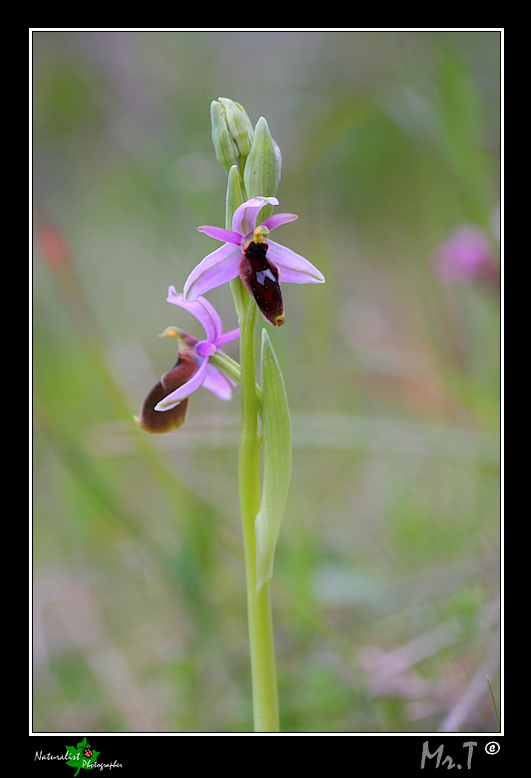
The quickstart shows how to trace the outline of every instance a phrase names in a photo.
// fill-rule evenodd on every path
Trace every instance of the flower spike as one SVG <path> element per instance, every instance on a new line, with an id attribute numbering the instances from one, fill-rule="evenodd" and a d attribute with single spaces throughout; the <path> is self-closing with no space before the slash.
<path id="1" fill-rule="evenodd" d="M 278 198 L 258 196 L 250 199 L 238 207 L 234 213 L 232 223 L 232 231 L 210 226 L 201 226 L 197 230 L 224 242 L 224 245 L 205 257 L 190 274 L 184 286 L 183 295 L 185 301 L 193 301 L 212 289 L 231 281 L 239 276 L 256 301 L 259 308 L 265 319 L 274 325 L 284 324 L 283 308 L 280 281 L 294 284 L 324 283 L 325 279 L 321 272 L 303 257 L 270 239 L 269 232 L 281 225 L 297 219 L 297 215 L 288 213 L 274 214 L 256 227 L 257 217 L 265 205 L 278 205 Z"/>

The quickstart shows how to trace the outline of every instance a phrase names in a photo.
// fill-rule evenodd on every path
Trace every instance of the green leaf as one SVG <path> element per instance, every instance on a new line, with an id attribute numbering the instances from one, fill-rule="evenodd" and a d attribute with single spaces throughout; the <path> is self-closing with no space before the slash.
<path id="1" fill-rule="evenodd" d="M 289 411 L 283 378 L 267 332 L 263 328 L 262 335 L 261 368 L 262 372 L 262 426 L 263 448 L 263 478 L 261 504 L 255 523 L 257 578 L 257 591 L 270 581 L 272 576 L 275 550 L 286 502 L 291 472 L 291 429 Z"/>

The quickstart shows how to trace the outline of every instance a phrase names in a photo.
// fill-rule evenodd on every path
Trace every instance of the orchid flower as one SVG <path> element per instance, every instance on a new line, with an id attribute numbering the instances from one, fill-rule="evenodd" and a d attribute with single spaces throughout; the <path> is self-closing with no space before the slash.
<path id="1" fill-rule="evenodd" d="M 205 257 L 190 274 L 183 288 L 184 299 L 192 301 L 210 290 L 233 280 L 239 276 L 248 290 L 253 296 L 264 318 L 272 324 L 280 326 L 284 323 L 283 305 L 280 282 L 300 284 L 325 282 L 324 275 L 307 260 L 293 251 L 269 239 L 269 231 L 298 217 L 294 214 L 286 213 L 274 214 L 256 227 L 256 219 L 265 205 L 278 205 L 278 198 L 257 196 L 240 205 L 234 212 L 232 223 L 232 231 L 216 227 L 202 226 L 197 230 L 224 242 L 224 245 Z"/>
<path id="2" fill-rule="evenodd" d="M 202 385 L 223 400 L 230 400 L 235 382 L 209 363 L 209 358 L 219 350 L 220 345 L 236 339 L 240 334 L 239 328 L 225 333 L 219 315 L 212 305 L 202 296 L 193 301 L 186 301 L 182 295 L 178 295 L 174 286 L 169 286 L 167 301 L 189 311 L 203 326 L 207 336 L 205 340 L 200 341 L 175 327 L 168 327 L 162 335 L 166 337 L 175 337 L 179 339 L 178 359 L 173 369 L 164 374 L 145 399 L 137 422 L 142 429 L 157 434 L 163 434 L 179 428 L 184 423 L 189 397 Z"/>

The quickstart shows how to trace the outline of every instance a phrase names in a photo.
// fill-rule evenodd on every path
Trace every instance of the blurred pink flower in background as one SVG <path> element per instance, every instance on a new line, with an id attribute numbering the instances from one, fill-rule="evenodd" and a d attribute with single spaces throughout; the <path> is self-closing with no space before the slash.
<path id="1" fill-rule="evenodd" d="M 499 289 L 500 274 L 498 264 L 492 244 L 486 232 L 479 227 L 472 225 L 464 225 L 455 229 L 448 240 L 437 247 L 432 255 L 435 271 L 439 279 L 445 283 L 464 283 L 479 280 L 487 281 L 491 285 Z"/>

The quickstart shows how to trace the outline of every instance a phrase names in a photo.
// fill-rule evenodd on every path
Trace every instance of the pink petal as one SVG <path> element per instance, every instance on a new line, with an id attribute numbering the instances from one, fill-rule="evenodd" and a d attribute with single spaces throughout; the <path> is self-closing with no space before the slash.
<path id="1" fill-rule="evenodd" d="M 220 317 L 213 305 L 204 297 L 200 296 L 197 301 L 202 307 L 201 318 L 197 316 L 205 328 L 207 335 L 207 340 L 212 343 L 216 343 L 218 339 L 222 334 L 223 330 L 222 322 Z M 211 337 L 211 331 L 213 327 L 213 337 Z"/>
<path id="2" fill-rule="evenodd" d="M 217 349 L 214 343 L 206 341 L 200 341 L 196 346 L 196 353 L 200 356 L 210 356 L 216 353 Z"/>
<path id="3" fill-rule="evenodd" d="M 207 335 L 207 340 L 212 343 L 215 343 L 216 339 L 222 332 L 222 323 L 218 313 L 209 302 L 205 298 L 201 297 L 196 300 L 185 300 L 183 294 L 177 294 L 174 286 L 170 286 L 168 290 L 168 295 L 166 301 L 176 305 L 190 312 L 203 326 Z"/>
<path id="4" fill-rule="evenodd" d="M 223 400 L 230 400 L 232 396 L 233 387 L 236 386 L 235 382 L 231 379 L 223 374 L 216 368 L 212 365 L 209 365 L 207 369 L 206 375 L 203 383 L 203 387 L 214 393 L 219 398 Z"/>
<path id="5" fill-rule="evenodd" d="M 231 243 L 237 245 L 241 245 L 242 236 L 240 234 L 221 228 L 209 226 L 201 226 L 196 229 L 201 232 L 220 241 Z"/>
<path id="6" fill-rule="evenodd" d="M 185 300 L 192 301 L 212 289 L 231 281 L 237 277 L 241 253 L 241 249 L 229 243 L 225 244 L 204 258 L 194 269 L 189 276 L 184 286 L 183 293 Z"/>
<path id="7" fill-rule="evenodd" d="M 208 365 L 208 356 L 203 361 L 199 368 L 189 381 L 184 384 L 168 395 L 155 406 L 154 410 L 159 411 L 169 410 L 169 409 L 188 397 L 196 391 L 204 382 Z"/>
<path id="8" fill-rule="evenodd" d="M 287 248 L 269 239 L 268 240 L 267 258 L 277 266 L 280 272 L 280 283 L 287 283 L 304 284 L 313 283 L 324 283 L 325 279 L 321 272 L 306 259 Z"/>
<path id="9" fill-rule="evenodd" d="M 258 215 L 265 205 L 269 204 L 274 205 L 278 205 L 279 201 L 276 197 L 268 197 L 258 196 L 247 201 L 238 207 L 234 213 L 232 223 L 233 231 L 238 233 L 244 237 L 254 230 L 256 226 L 256 220 Z"/>
<path id="10" fill-rule="evenodd" d="M 221 336 L 216 339 L 216 345 L 221 345 L 228 342 L 232 341 L 236 339 L 240 336 L 240 327 L 230 331 L 221 335 Z"/>
<path id="11" fill-rule="evenodd" d="M 278 214 L 274 214 L 265 220 L 263 223 L 270 231 L 281 225 L 295 220 L 299 217 L 295 214 L 285 213 L 280 213 Z"/>

